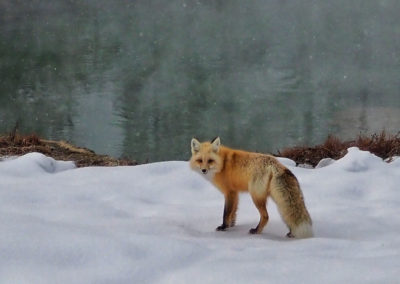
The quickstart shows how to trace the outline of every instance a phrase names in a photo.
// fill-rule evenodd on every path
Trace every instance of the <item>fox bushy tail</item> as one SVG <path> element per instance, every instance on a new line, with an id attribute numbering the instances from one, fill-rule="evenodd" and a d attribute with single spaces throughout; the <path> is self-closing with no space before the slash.
<path id="1" fill-rule="evenodd" d="M 271 196 L 277 205 L 279 211 L 283 220 L 290 230 L 288 234 L 289 237 L 304 238 L 308 238 L 313 236 L 312 221 L 305 205 L 303 195 L 297 179 L 290 170 L 286 169 L 281 172 L 276 174 L 271 187 Z"/>

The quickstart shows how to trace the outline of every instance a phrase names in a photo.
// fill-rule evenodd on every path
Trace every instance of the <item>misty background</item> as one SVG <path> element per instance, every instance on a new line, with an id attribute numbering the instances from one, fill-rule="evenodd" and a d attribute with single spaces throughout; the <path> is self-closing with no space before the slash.
<path id="1" fill-rule="evenodd" d="M 121 0 L 36 0 L 26 1 L 0 0 L 0 134 L 10 132 L 18 122 L 20 133 L 36 133 L 48 139 L 62 139 L 114 157 L 128 157 L 139 161 L 188 160 L 190 153 L 190 139 L 194 136 L 202 140 L 220 136 L 223 144 L 255 151 L 270 152 L 296 145 L 310 145 L 322 142 L 331 133 L 343 139 L 351 139 L 360 133 L 368 134 L 385 130 L 390 133 L 398 134 L 400 121 L 400 0 L 308 0 L 296 1 L 274 0 L 245 1 Z"/>

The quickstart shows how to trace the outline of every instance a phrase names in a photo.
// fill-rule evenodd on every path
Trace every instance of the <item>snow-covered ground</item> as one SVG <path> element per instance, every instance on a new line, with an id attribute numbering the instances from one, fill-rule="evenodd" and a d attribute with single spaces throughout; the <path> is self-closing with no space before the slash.
<path id="1" fill-rule="evenodd" d="M 388 164 L 370 153 L 351 148 L 345 157 L 322 168 L 308 169 L 292 167 L 292 161 L 281 159 L 296 175 L 300 181 L 308 208 L 313 219 L 315 238 L 299 240 L 285 238 L 287 230 L 271 200 L 268 205 L 270 220 L 261 235 L 249 235 L 247 231 L 258 223 L 259 214 L 246 193 L 240 196 L 237 226 L 225 232 L 216 232 L 215 228 L 222 222 L 223 196 L 199 175 L 190 170 L 187 162 L 167 162 L 128 167 L 96 167 L 75 169 L 72 163 L 55 161 L 38 153 L 34 153 L 0 162 L 0 283 L 249 283 L 400 283 L 400 158 Z"/>

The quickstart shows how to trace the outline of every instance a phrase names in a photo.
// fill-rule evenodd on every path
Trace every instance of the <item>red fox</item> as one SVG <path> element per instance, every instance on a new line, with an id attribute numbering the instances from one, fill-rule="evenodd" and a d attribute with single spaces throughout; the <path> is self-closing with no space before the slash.
<path id="1" fill-rule="evenodd" d="M 202 174 L 208 179 L 224 194 L 225 201 L 222 224 L 215 229 L 218 231 L 225 231 L 226 229 L 235 225 L 238 202 L 238 193 L 244 191 L 248 191 L 251 197 L 260 214 L 260 220 L 256 228 L 250 229 L 249 234 L 257 234 L 261 233 L 269 218 L 266 208 L 267 197 L 271 196 L 277 205 L 279 211 L 283 220 L 289 229 L 287 237 L 305 238 L 313 236 L 311 219 L 305 205 L 302 192 L 299 185 L 298 181 L 292 172 L 283 165 L 274 157 L 270 155 L 255 153 L 232 149 L 221 145 L 220 138 L 218 137 L 210 142 L 206 142 L 200 143 L 195 137 L 191 141 L 191 146 L 192 156 L 190 160 L 190 165 L 192 169 Z"/>

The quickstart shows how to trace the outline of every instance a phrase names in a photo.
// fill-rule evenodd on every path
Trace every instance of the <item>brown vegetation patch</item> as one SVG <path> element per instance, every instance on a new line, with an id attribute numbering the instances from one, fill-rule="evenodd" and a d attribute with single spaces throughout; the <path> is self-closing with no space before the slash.
<path id="1" fill-rule="evenodd" d="M 15 132 L 8 135 L 0 136 L 0 157 L 15 156 L 19 156 L 31 152 L 39 152 L 58 160 L 74 161 L 78 167 L 95 166 L 112 166 L 137 165 L 137 162 L 126 159 L 116 159 L 106 155 L 99 155 L 89 149 L 78 147 L 64 141 L 53 141 L 42 139 L 35 134 L 29 135 L 22 135 Z M 396 135 L 390 135 L 384 132 L 370 136 L 360 135 L 356 140 L 350 141 L 342 141 L 338 138 L 334 136 L 329 136 L 323 144 L 310 147 L 297 147 L 287 148 L 277 153 L 276 156 L 289 158 L 295 161 L 297 165 L 302 164 L 308 164 L 314 167 L 324 158 L 340 159 L 346 154 L 349 147 L 355 146 L 363 150 L 368 151 L 384 159 L 389 159 L 395 156 L 400 156 L 400 133 Z"/>
<path id="2" fill-rule="evenodd" d="M 312 147 L 294 147 L 285 149 L 277 154 L 277 156 L 284 157 L 294 160 L 298 166 L 298 164 L 309 164 L 315 167 L 319 162 L 321 160 L 325 158 L 331 158 L 336 160 L 341 158 L 346 154 L 349 147 L 357 147 L 362 150 L 370 152 L 383 159 L 389 159 L 395 156 L 400 156 L 400 134 L 394 135 L 387 134 L 384 131 L 379 134 L 375 134 L 371 136 L 360 135 L 356 140 L 350 141 L 342 141 L 338 138 L 334 136 L 329 136 L 323 144 Z"/>
<path id="3" fill-rule="evenodd" d="M 39 152 L 44 154 L 57 160 L 74 161 L 77 167 L 98 166 L 114 166 L 137 165 L 137 162 L 126 159 L 116 159 L 106 155 L 99 155 L 89 149 L 77 147 L 64 141 L 53 141 L 41 139 L 36 134 L 26 135 L 20 135 L 14 132 L 4 136 L 0 136 L 0 157 L 13 156 L 18 156 L 33 152 Z"/>

